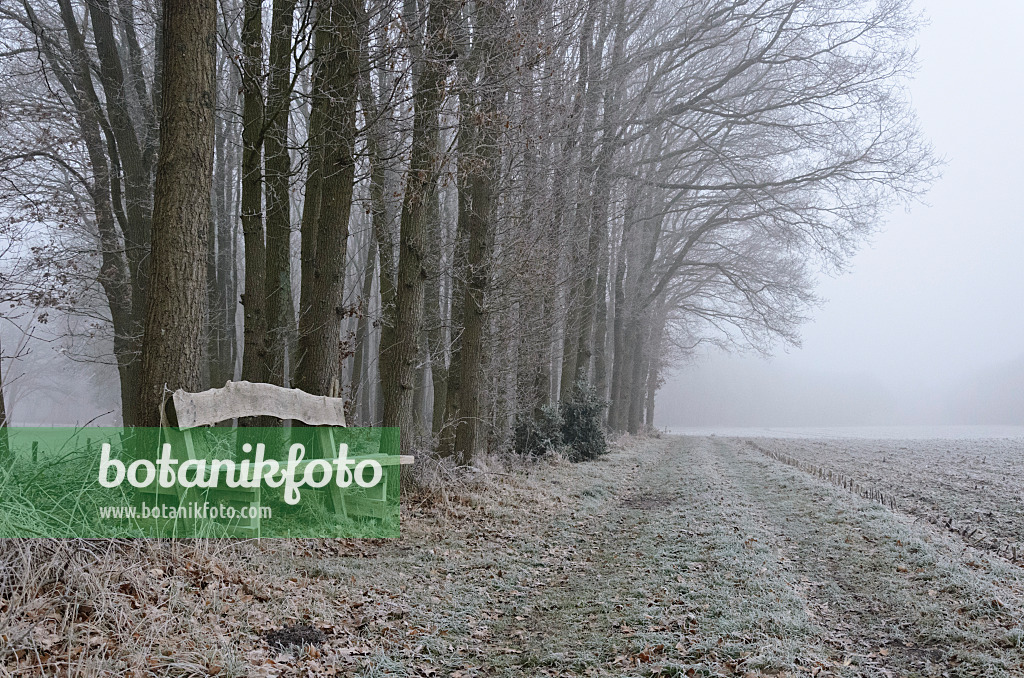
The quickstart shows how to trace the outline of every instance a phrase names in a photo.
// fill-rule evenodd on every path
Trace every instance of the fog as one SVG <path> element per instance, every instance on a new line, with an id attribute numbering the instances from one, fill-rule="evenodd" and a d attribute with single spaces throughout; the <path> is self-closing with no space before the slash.
<path id="1" fill-rule="evenodd" d="M 818 293 L 827 300 L 803 331 L 802 348 L 779 349 L 771 360 L 717 353 L 699 355 L 693 365 L 674 371 L 659 396 L 655 422 L 661 426 L 814 426 L 935 423 L 1024 424 L 1024 265 L 1024 223 L 1019 197 L 1024 185 L 1024 142 L 1019 118 L 1024 100 L 1019 85 L 1024 79 L 1024 58 L 1019 49 L 1019 26 L 1024 24 L 1024 4 L 1007 0 L 967 3 L 956 0 L 927 0 L 917 3 L 930 22 L 919 35 L 921 69 L 910 89 L 925 133 L 948 164 L 922 205 L 894 214 L 840 278 L 823 278 Z"/>

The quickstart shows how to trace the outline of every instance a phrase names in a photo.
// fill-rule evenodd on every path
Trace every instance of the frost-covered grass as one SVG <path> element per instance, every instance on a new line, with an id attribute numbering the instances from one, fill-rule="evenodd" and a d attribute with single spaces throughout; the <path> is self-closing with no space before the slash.
<path id="1" fill-rule="evenodd" d="M 995 559 L 977 559 L 930 525 L 922 525 L 772 460 L 735 441 L 706 438 L 619 441 L 612 453 L 585 465 L 549 459 L 526 469 L 484 459 L 469 476 L 438 465 L 412 484 L 403 515 L 403 537 L 396 540 L 265 540 L 260 543 L 107 543 L 102 546 L 46 541 L 9 543 L 6 549 L 0 638 L 6 670 L 64 675 L 143 675 L 586 676 L 622 675 L 1011 676 L 1024 664 L 1021 622 L 1022 570 Z M 260 634 L 286 624 L 309 624 L 327 633 L 324 645 L 280 651 L 270 648 Z"/>

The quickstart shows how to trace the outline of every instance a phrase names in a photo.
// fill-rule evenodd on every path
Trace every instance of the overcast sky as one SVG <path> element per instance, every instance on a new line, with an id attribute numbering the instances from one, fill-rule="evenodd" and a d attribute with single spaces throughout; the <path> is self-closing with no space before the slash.
<path id="1" fill-rule="evenodd" d="M 922 205 L 892 214 L 885 228 L 854 259 L 848 273 L 836 279 L 824 279 L 818 291 L 828 300 L 803 331 L 803 348 L 780 352 L 769 366 L 746 359 L 711 357 L 695 368 L 679 372 L 659 399 L 658 419 L 664 426 L 678 423 L 682 383 L 722 384 L 726 392 L 706 395 L 726 398 L 728 390 L 743 386 L 747 372 L 752 379 L 775 379 L 777 388 L 801 390 L 810 375 L 838 375 L 887 390 L 899 400 L 914 399 L 915 394 L 945 388 L 959 378 L 1024 357 L 1024 134 L 1020 131 L 1024 106 L 1024 58 L 1021 29 L 1024 24 L 1024 4 L 1018 0 L 917 0 L 929 22 L 919 35 L 919 71 L 910 88 L 925 133 L 948 164 Z"/>

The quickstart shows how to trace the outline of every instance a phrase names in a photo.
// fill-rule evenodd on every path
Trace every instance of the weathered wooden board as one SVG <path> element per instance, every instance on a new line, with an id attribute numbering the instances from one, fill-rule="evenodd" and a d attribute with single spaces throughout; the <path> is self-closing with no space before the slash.
<path id="1" fill-rule="evenodd" d="M 297 389 L 290 389 L 264 383 L 238 382 L 229 382 L 222 388 L 193 393 L 178 389 L 172 396 L 175 424 L 179 429 L 210 425 L 240 417 L 269 416 L 281 419 L 294 419 L 310 425 L 345 426 L 344 399 L 324 396 L 315 396 Z"/>

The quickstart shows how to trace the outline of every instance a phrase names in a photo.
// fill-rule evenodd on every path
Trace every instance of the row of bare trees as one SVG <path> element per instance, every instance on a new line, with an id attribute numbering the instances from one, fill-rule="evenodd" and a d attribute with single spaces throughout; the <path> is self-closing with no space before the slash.
<path id="1" fill-rule="evenodd" d="M 59 277 L 60 312 L 91 317 L 119 375 L 125 424 L 153 424 L 164 389 L 218 386 L 237 377 L 349 398 L 353 422 L 401 427 L 404 445 L 423 444 L 467 462 L 480 449 L 509 447 L 515 430 L 587 390 L 606 402 L 605 426 L 634 432 L 652 424 L 656 392 L 669 366 L 705 342 L 769 347 L 776 340 L 796 342 L 798 326 L 812 305 L 815 272 L 839 269 L 895 202 L 912 198 L 932 177 L 934 161 L 915 124 L 904 90 L 917 20 L 905 0 L 239 0 L 156 3 L 151 0 L 25 0 L 0 4 L 0 166 L 4 176 L 0 202 L 9 229 L 27 229 L 39 252 L 5 254 L 4 272 L 33 268 Z"/>

